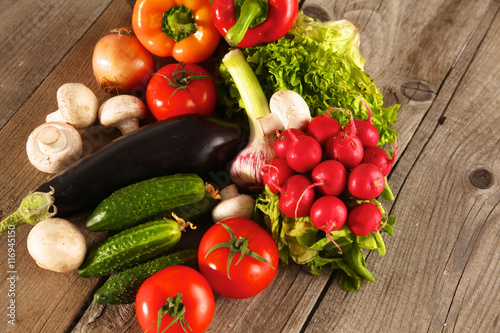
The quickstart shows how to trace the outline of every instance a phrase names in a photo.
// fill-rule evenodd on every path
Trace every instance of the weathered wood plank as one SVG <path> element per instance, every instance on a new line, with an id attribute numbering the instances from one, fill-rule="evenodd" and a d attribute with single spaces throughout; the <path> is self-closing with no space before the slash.
<path id="1" fill-rule="evenodd" d="M 430 51 L 435 59 L 433 63 L 422 60 L 422 64 L 407 64 L 409 58 L 429 39 L 438 45 L 438 41 L 433 39 L 432 29 L 428 29 L 427 33 L 412 31 L 399 26 L 409 21 L 398 18 L 401 13 L 414 11 L 410 4 L 391 3 L 383 2 L 377 3 L 364 1 L 352 2 L 306 1 L 303 7 L 307 13 L 327 19 L 349 18 L 360 28 L 362 36 L 361 52 L 368 59 L 367 70 L 384 93 L 389 105 L 398 102 L 403 104 L 400 120 L 404 127 L 400 139 L 403 150 L 424 117 L 447 73 L 458 56 L 464 43 L 482 14 L 483 7 L 476 5 L 474 19 L 470 20 L 469 26 L 452 42 L 453 52 L 435 55 Z M 209 329 L 214 331 L 249 332 L 299 332 L 304 325 L 310 324 L 311 331 L 329 331 L 329 323 L 336 324 L 339 316 L 348 314 L 348 310 L 335 305 L 341 300 L 359 305 L 349 294 L 340 291 L 335 280 L 331 288 L 335 293 L 334 299 L 326 299 L 320 306 L 330 306 L 332 310 L 324 312 L 321 323 L 317 323 L 317 317 L 313 317 L 311 323 L 307 322 L 307 318 L 321 292 L 328 284 L 328 272 L 319 277 L 313 277 L 299 270 L 298 275 L 290 274 L 289 270 L 296 271 L 293 266 L 280 269 L 277 279 L 281 283 L 275 283 L 262 294 L 250 300 L 236 301 L 218 297 L 216 301 L 217 313 Z M 409 34 L 417 38 L 422 38 L 421 42 L 409 46 L 401 41 L 409 37 L 404 34 Z M 421 7 L 435 12 L 446 13 L 445 9 L 439 9 L 421 3 Z M 447 14 L 450 16 L 470 11 L 470 8 L 459 7 L 455 13 Z M 98 311 L 99 306 L 93 305 L 83 319 Z M 356 293 L 360 297 L 367 295 L 374 297 L 371 290 Z M 106 316 L 102 327 L 111 327 L 110 317 Z M 422 89 L 422 84 L 430 84 L 426 82 L 432 82 L 435 87 Z M 126 323 L 127 331 L 133 332 L 137 324 L 130 326 Z M 393 277 L 388 273 L 380 277 L 392 281 Z M 77 332 L 85 332 L 84 325 L 79 325 Z M 410 65 L 415 66 L 412 73 L 407 74 Z M 274 308 L 266 308 L 267 303 L 274 303 Z M 432 18 L 426 17 L 425 22 L 428 26 Z M 413 25 L 419 25 L 423 20 L 417 20 Z M 135 320 L 134 316 L 130 313 L 130 320 Z M 359 330 L 359 324 L 355 323 L 354 327 Z M 399 258 L 400 254 L 394 253 L 395 258 Z M 336 310 L 336 315 L 332 317 L 332 311 Z M 282 294 L 282 290 L 287 290 L 287 294 Z M 459 18 L 466 19 L 463 13 Z M 397 32 L 400 27 L 403 32 Z M 419 81 L 425 77 L 426 81 Z M 393 264 L 387 263 L 389 267 Z"/>
<path id="2" fill-rule="evenodd" d="M 111 0 L 105 1 L 62 1 L 58 0 L 32 1 L 24 0 L 20 1 L 6 1 L 2 8 L 0 16 L 0 29 L 2 33 L 0 37 L 0 57 L 3 61 L 0 65 L 0 77 L 2 81 L 0 85 L 0 93 L 2 97 L 2 110 L 0 114 L 0 129 L 7 123 L 20 107 L 40 85 L 43 81 L 60 62 L 74 44 L 84 35 L 95 20 L 109 4 Z"/>
<path id="3" fill-rule="evenodd" d="M 498 315 L 499 300 L 498 269 L 499 230 L 498 205 L 500 198 L 497 179 L 500 172 L 498 161 L 500 135 L 494 130 L 500 123 L 497 110 L 500 99 L 497 90 L 499 83 L 499 49 L 494 40 L 498 32 L 498 2 L 486 3 L 485 12 L 478 26 L 472 25 L 471 38 L 464 41 L 465 48 L 442 84 L 432 105 L 410 143 L 394 173 L 403 177 L 402 185 L 391 213 L 397 216 L 396 237 L 388 240 L 388 254 L 382 259 L 372 252 L 367 261 L 378 280 L 374 285 L 365 285 L 360 293 L 346 295 L 341 309 L 332 309 L 331 304 L 345 294 L 331 288 L 305 332 L 326 331 L 355 332 L 369 330 L 392 332 L 441 332 L 449 329 L 458 332 L 495 332 L 499 330 Z M 477 169 L 486 169 L 494 177 L 490 188 L 478 189 L 471 184 L 470 176 Z M 480 304 L 489 304 L 480 310 Z M 410 168 L 401 172 L 401 167 Z M 332 324 L 325 324 L 330 319 Z"/>
<path id="4" fill-rule="evenodd" d="M 55 10 L 58 23 L 51 28 L 44 25 L 49 24 L 52 13 L 43 12 L 48 15 L 49 23 L 42 23 L 44 27 L 44 34 L 50 34 L 46 42 L 34 31 L 26 31 L 40 37 L 31 40 L 32 45 L 24 45 L 23 54 L 34 53 L 30 61 L 35 64 L 37 58 L 44 58 L 42 50 L 58 49 L 54 43 L 60 43 L 66 50 L 48 63 L 42 61 L 41 66 L 48 66 L 46 74 L 42 74 L 43 83 L 36 83 L 34 91 L 0 132 L 0 196 L 0 214 L 2 219 L 15 210 L 21 198 L 51 176 L 35 170 L 28 162 L 24 147 L 27 137 L 34 128 L 44 122 L 46 114 L 57 109 L 55 95 L 58 87 L 67 82 L 78 82 L 88 85 L 102 100 L 106 97 L 101 93 L 93 75 L 91 64 L 92 54 L 95 43 L 111 29 L 130 25 L 131 8 L 129 2 L 116 0 L 108 9 L 105 2 L 99 2 L 92 11 L 89 2 L 71 2 L 62 4 L 60 10 L 67 13 L 62 14 Z M 5 309 L 12 298 L 16 303 L 17 326 L 2 324 L 2 332 L 60 332 L 75 325 L 82 307 L 86 308 L 96 286 L 101 283 L 101 279 L 79 279 L 76 272 L 68 274 L 59 274 L 42 270 L 35 263 L 27 252 L 26 239 L 30 226 L 23 226 L 16 229 L 15 237 L 16 245 L 16 294 L 14 298 L 8 297 L 9 284 L 3 282 L 0 286 L 0 294 L 4 295 L 0 301 L 1 307 Z M 84 151 L 88 152 L 108 141 L 110 137 L 116 136 L 116 132 L 95 128 L 84 133 Z M 86 232 L 83 227 L 86 216 L 81 215 L 72 218 L 72 222 L 84 229 L 90 247 L 105 235 Z M 80 36 L 74 36 L 69 40 L 65 40 L 66 30 L 61 25 L 67 26 L 69 36 L 74 24 L 83 28 L 85 20 L 90 20 Z M 0 243 L 0 252 L 7 254 L 7 240 Z M 0 262 L 2 267 L 7 267 L 7 255 L 1 255 Z M 4 268 L 0 274 L 3 281 L 10 275 Z M 12 72 L 5 72 L 10 80 L 17 76 Z M 40 69 L 31 69 L 37 73 L 46 73 Z M 100 11 L 107 10 L 100 18 Z M 90 26 L 98 16 L 99 20 Z M 62 38 L 53 38 L 54 34 Z M 16 91 L 23 91 L 17 86 Z M 6 90 L 3 95 L 10 95 Z"/>
<path id="5" fill-rule="evenodd" d="M 399 122 L 401 156 L 390 180 L 398 198 L 391 211 L 399 220 L 394 238 L 386 238 L 389 253 L 383 258 L 372 252 L 366 261 L 378 280 L 375 284 L 366 283 L 358 293 L 344 293 L 328 272 L 316 278 L 295 265 L 281 267 L 274 283 L 257 297 L 246 300 L 231 300 L 216 296 L 216 315 L 208 331 L 221 332 L 355 332 L 372 330 L 385 332 L 444 331 L 450 328 L 456 331 L 486 332 L 498 329 L 499 261 L 498 163 L 499 139 L 497 132 L 499 99 L 495 90 L 499 86 L 498 49 L 495 37 L 498 33 L 498 1 L 407 1 L 385 0 L 378 1 L 306 0 L 303 9 L 327 19 L 350 18 L 361 30 L 361 52 L 368 61 L 366 69 L 385 95 L 387 104 L 401 103 Z M 29 166 L 24 151 L 24 143 L 31 130 L 43 121 L 45 114 L 55 109 L 55 90 L 63 83 L 73 81 L 85 83 L 98 93 L 90 68 L 91 53 L 96 41 L 110 29 L 128 25 L 131 11 L 129 1 L 117 0 L 93 5 L 101 9 L 84 12 L 91 3 L 65 3 L 63 19 L 57 17 L 58 10 L 41 12 L 54 26 L 40 20 L 40 16 L 31 16 L 32 27 L 15 36 L 33 37 L 34 42 L 20 45 L 21 55 L 28 57 L 35 80 L 24 71 L 25 63 L 16 70 L 17 60 L 9 57 L 8 67 L 0 67 L 0 75 L 11 80 L 23 73 L 24 89 L 3 90 L 9 81 L 4 81 L 0 91 L 8 96 L 5 110 L 0 116 L 0 213 L 2 217 L 13 210 L 21 197 L 48 177 Z M 6 332 L 32 331 L 41 332 L 140 332 L 133 306 L 101 306 L 91 302 L 92 292 L 102 281 L 98 279 L 79 279 L 75 273 L 63 275 L 44 271 L 37 267 L 27 253 L 25 242 L 29 227 L 16 229 L 17 280 L 16 285 L 18 326 Z M 493 175 L 493 184 L 490 188 L 480 189 L 471 185 L 469 174 L 478 168 L 485 169 Z M 101 130 L 87 133 L 88 151 L 107 141 Z M 10 22 L 9 34 L 2 34 L 1 46 L 20 25 L 7 17 L 8 10 L 1 13 L 0 27 Z M 20 6 L 28 1 L 2 1 L 3 7 L 20 16 Z M 61 25 L 80 29 L 79 37 L 61 33 Z M 480 147 L 476 144 L 481 129 L 491 132 Z M 86 232 L 90 246 L 103 236 Z M 44 57 L 29 57 L 28 54 L 42 54 L 45 49 L 52 49 L 58 49 Z M 63 38 L 56 41 L 43 37 L 50 32 Z M 4 282 L 0 287 L 0 294 L 7 295 L 9 286 Z M 46 58 L 42 69 L 36 67 L 36 58 Z M 85 13 L 71 22 L 72 10 Z M 82 227 L 85 216 L 79 216 L 72 221 Z M 0 252 L 7 253 L 6 241 L 1 243 Z M 105 8 L 105 12 L 89 30 L 90 25 Z M 8 299 L 2 298 L 0 306 L 6 308 Z M 6 268 L 6 256 L 1 256 L 0 263 Z M 2 47 L 2 58 L 11 54 Z M 38 23 L 44 26 L 43 32 L 36 29 Z M 462 141 L 457 133 L 466 133 Z M 8 276 L 5 271 L 0 276 L 5 280 Z M 479 108 L 483 113 L 472 113 Z"/>

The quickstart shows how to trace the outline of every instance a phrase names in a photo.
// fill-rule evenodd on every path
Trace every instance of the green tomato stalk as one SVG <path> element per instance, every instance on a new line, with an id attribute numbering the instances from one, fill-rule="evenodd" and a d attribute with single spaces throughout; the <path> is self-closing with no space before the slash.
<path id="1" fill-rule="evenodd" d="M 264 187 L 261 171 L 262 167 L 270 163 L 275 156 L 273 145 L 275 138 L 275 134 L 264 135 L 258 123 L 258 119 L 270 114 L 268 101 L 254 72 L 239 48 L 228 52 L 221 61 L 223 63 L 232 77 L 241 97 L 243 104 L 249 123 L 249 128 L 250 132 L 248 145 L 236 156 L 231 166 L 230 172 L 232 181 L 239 186 L 252 190 L 261 189 Z"/>
<path id="2" fill-rule="evenodd" d="M 215 245 L 209 249 L 205 256 L 205 258 L 213 251 L 220 248 L 228 248 L 230 252 L 228 257 L 227 264 L 227 275 L 230 280 L 230 269 L 233 258 L 237 253 L 241 254 L 238 260 L 234 265 L 235 266 L 242 260 L 245 255 L 247 255 L 259 261 L 264 262 L 270 265 L 272 269 L 276 269 L 271 263 L 261 256 L 248 248 L 249 239 L 242 237 L 237 237 L 232 229 L 227 225 L 221 222 L 216 222 L 225 228 L 230 236 L 230 240 L 226 242 L 220 243 Z"/>

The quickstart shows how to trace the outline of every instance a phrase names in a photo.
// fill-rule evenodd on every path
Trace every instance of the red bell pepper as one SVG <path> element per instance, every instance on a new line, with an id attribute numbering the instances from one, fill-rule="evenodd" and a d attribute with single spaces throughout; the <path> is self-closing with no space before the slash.
<path id="1" fill-rule="evenodd" d="M 212 6 L 212 16 L 213 22 L 217 29 L 230 45 L 241 47 L 249 47 L 264 43 L 272 42 L 281 38 L 291 29 L 295 22 L 298 14 L 298 0 L 214 0 Z"/>

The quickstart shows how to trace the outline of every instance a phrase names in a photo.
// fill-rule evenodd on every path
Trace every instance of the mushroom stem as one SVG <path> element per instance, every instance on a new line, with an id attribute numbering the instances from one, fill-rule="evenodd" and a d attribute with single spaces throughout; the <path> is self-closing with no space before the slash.
<path id="1" fill-rule="evenodd" d="M 219 192 L 221 201 L 223 201 L 234 197 L 238 195 L 239 195 L 238 189 L 237 188 L 235 184 L 232 184 L 224 188 Z"/>
<path id="2" fill-rule="evenodd" d="M 271 113 L 258 119 L 259 124 L 262 130 L 265 135 L 271 134 L 277 130 L 283 130 L 293 128 L 304 130 L 306 129 L 311 119 L 310 109 L 304 99 L 296 92 L 289 90 L 279 90 L 272 95 L 269 105 Z"/>
<path id="3" fill-rule="evenodd" d="M 63 136 L 59 129 L 54 126 L 47 126 L 39 131 L 37 138 L 40 150 L 46 154 L 50 154 L 61 150 L 65 147 L 67 142 L 64 134 Z"/>
<path id="4" fill-rule="evenodd" d="M 41 125 L 34 130 L 28 138 L 26 145 L 26 149 L 29 160 L 35 167 L 41 171 L 49 173 L 56 173 L 61 171 L 81 157 L 82 151 L 82 140 L 78 131 L 73 127 L 66 123 L 49 122 Z"/>
<path id="5" fill-rule="evenodd" d="M 47 114 L 46 118 L 46 122 L 57 122 L 66 123 L 66 121 L 62 115 L 61 111 L 59 110 L 58 110 L 51 113 Z"/>
<path id="6" fill-rule="evenodd" d="M 258 118 L 258 122 L 262 131 L 262 133 L 267 134 L 273 133 L 277 130 L 281 130 L 285 129 L 284 123 L 280 117 L 281 116 L 276 113 L 271 113 L 259 119 Z"/>
<path id="7" fill-rule="evenodd" d="M 102 125 L 107 127 L 112 126 L 116 127 L 120 130 L 122 134 L 126 134 L 140 128 L 140 120 L 145 118 L 147 114 L 147 108 L 143 101 L 137 97 L 130 95 L 118 95 L 106 100 L 99 109 L 99 120 Z"/>
<path id="8" fill-rule="evenodd" d="M 214 222 L 218 222 L 227 218 L 236 217 L 242 217 L 251 218 L 253 217 L 255 202 L 254 198 L 249 195 L 245 194 L 239 194 L 237 188 L 235 184 L 231 184 L 220 191 L 221 201 L 216 205 L 212 211 L 212 218 Z"/>
<path id="9" fill-rule="evenodd" d="M 140 127 L 140 123 L 138 118 L 128 118 L 130 119 L 125 119 L 120 122 L 115 126 L 121 131 L 122 135 L 124 135 L 137 129 Z"/>

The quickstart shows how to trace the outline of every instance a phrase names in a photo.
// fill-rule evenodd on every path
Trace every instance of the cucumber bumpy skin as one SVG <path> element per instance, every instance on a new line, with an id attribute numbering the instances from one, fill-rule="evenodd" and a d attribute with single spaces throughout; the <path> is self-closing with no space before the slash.
<path id="1" fill-rule="evenodd" d="M 184 230 L 186 222 L 167 219 L 162 219 L 144 223 L 120 232 L 110 237 L 91 250 L 78 270 L 79 277 L 84 277 L 110 275 L 143 262 L 167 250 L 174 245 L 180 240 L 182 230 Z"/>
<path id="2" fill-rule="evenodd" d="M 164 213 L 169 217 L 173 209 L 184 205 L 188 205 L 196 203 L 202 200 L 207 190 L 204 181 L 197 174 L 177 174 L 153 178 L 137 183 L 128 186 L 116 191 L 101 202 L 89 217 L 86 223 L 86 227 L 92 231 L 96 231 L 123 230 L 157 217 L 159 214 Z"/>
<path id="3" fill-rule="evenodd" d="M 195 266 L 197 263 L 197 249 L 182 249 L 149 261 L 130 268 L 118 273 L 110 278 L 104 285 L 95 292 L 94 299 L 98 304 L 129 304 L 134 302 L 136 294 L 142 283 L 148 278 L 159 271 L 167 267 L 177 265 L 184 265 Z"/>

